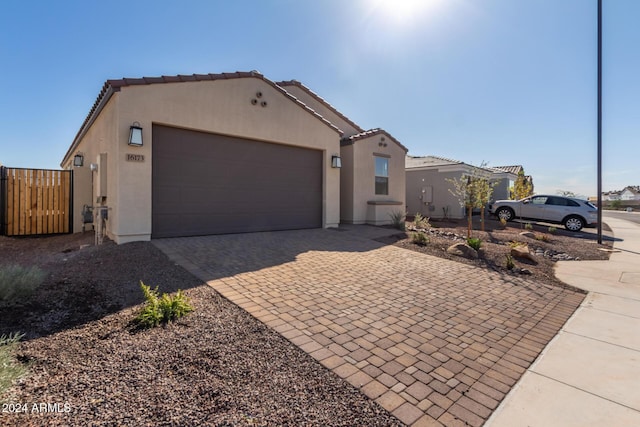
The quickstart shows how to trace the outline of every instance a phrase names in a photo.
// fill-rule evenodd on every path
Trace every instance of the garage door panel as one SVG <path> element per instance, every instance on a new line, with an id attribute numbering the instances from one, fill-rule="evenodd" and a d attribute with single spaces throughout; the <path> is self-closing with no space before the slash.
<path id="1" fill-rule="evenodd" d="M 229 137 L 154 125 L 153 130 L 153 216 L 152 237 L 164 237 L 278 230 L 322 227 L 322 166 L 323 156 L 321 151 Z"/>

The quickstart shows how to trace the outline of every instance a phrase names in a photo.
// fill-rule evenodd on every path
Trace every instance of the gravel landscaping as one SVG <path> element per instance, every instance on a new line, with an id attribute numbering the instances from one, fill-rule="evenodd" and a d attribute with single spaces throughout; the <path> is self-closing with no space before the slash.
<path id="1" fill-rule="evenodd" d="M 566 231 L 560 226 L 555 226 L 550 233 L 550 225 L 534 224 L 526 228 L 524 223 L 510 222 L 504 227 L 499 221 L 489 218 L 485 220 L 485 231 L 480 231 L 479 217 L 474 217 L 474 226 L 472 237 L 481 239 L 482 243 L 477 259 L 469 259 L 448 253 L 446 249 L 455 243 L 465 243 L 467 234 L 467 220 L 451 221 L 432 221 L 430 227 L 417 227 L 411 222 L 407 222 L 407 231 L 388 238 L 377 240 L 411 250 L 516 276 L 528 276 L 540 283 L 558 286 L 568 286 L 554 276 L 556 261 L 605 260 L 609 259 L 612 243 L 610 229 L 604 224 L 603 229 L 605 234 L 602 245 L 597 245 L 595 229 L 586 229 L 578 233 Z M 510 252 L 514 242 L 529 248 L 531 259 L 513 257 L 514 269 L 507 269 L 506 257 Z M 414 244 L 413 235 L 417 232 L 423 232 L 429 241 L 424 244 Z"/>
<path id="2" fill-rule="evenodd" d="M 15 239 L 0 237 L 1 264 L 37 265 L 48 274 L 35 296 L 12 305 L 1 302 L 0 335 L 18 331 L 27 334 L 16 350 L 15 357 L 29 368 L 29 373 L 1 396 L 3 411 L 0 415 L 0 426 L 170 425 L 260 426 L 265 425 L 296 425 L 388 426 L 403 425 L 383 409 L 295 346 L 174 264 L 150 243 L 134 243 L 118 246 L 110 242 L 98 247 L 92 246 L 93 234 Z M 132 322 L 143 301 L 139 280 L 168 293 L 183 289 L 195 308 L 194 312 L 165 327 L 146 330 L 137 330 Z"/>
<path id="3" fill-rule="evenodd" d="M 150 242 L 116 245 L 110 242 L 93 247 L 93 233 L 36 238 L 0 238 L 1 266 L 6 265 L 39 266 L 47 276 L 35 295 L 10 304 L 0 301 L 0 335 L 18 332 L 26 334 L 14 351 L 17 362 L 28 368 L 28 374 L 1 396 L 0 426 L 151 425 L 205 425 L 220 426 L 275 425 L 390 426 L 403 424 L 389 413 L 296 346 L 172 262 Z M 550 234 L 547 226 L 533 226 L 534 238 L 519 235 L 525 230 L 517 223 L 502 227 L 498 221 L 486 221 L 487 232 L 474 231 L 472 235 L 484 241 L 478 259 L 467 259 L 446 253 L 447 247 L 466 238 L 466 222 L 433 222 L 425 246 L 412 243 L 412 230 L 378 241 L 512 275 L 527 275 L 537 283 L 549 286 L 565 286 L 552 275 L 557 259 L 608 259 L 610 242 L 601 247 L 594 242 L 594 233 L 569 233 L 560 229 Z M 139 281 L 170 294 L 182 288 L 196 310 L 169 325 L 140 331 L 133 322 L 144 301 Z M 527 242 L 532 253 L 532 260 L 515 259 L 517 270 L 507 270 L 504 261 L 512 241 Z"/>

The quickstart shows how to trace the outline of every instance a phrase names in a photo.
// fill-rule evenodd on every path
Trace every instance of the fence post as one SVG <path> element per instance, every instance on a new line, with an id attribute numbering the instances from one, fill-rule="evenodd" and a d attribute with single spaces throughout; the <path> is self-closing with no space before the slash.
<path id="1" fill-rule="evenodd" d="M 4 166 L 0 166 L 0 235 L 6 235 L 6 227 L 7 203 L 6 199 L 7 195 L 6 182 L 6 169 Z"/>

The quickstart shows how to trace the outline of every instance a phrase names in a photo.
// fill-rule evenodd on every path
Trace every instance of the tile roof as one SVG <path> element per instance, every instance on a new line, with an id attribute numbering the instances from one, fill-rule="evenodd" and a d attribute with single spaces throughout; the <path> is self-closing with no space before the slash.
<path id="1" fill-rule="evenodd" d="M 408 169 L 412 168 L 431 167 L 454 165 L 461 165 L 465 163 L 460 161 L 459 161 L 436 156 L 407 156 L 405 160 L 405 168 Z"/>
<path id="2" fill-rule="evenodd" d="M 340 146 L 353 145 L 357 141 L 373 136 L 378 135 L 382 135 L 388 138 L 406 151 L 407 152 L 409 150 L 400 143 L 400 142 L 383 129 L 379 128 L 375 128 L 350 136 L 341 138 Z"/>
<path id="3" fill-rule="evenodd" d="M 522 165 L 514 165 L 512 166 L 493 166 L 492 168 L 517 175 L 518 174 L 520 170 L 524 170 Z"/>
<path id="4" fill-rule="evenodd" d="M 363 129 L 339 111 L 329 103 L 310 89 L 300 82 L 296 80 L 290 80 L 286 81 L 275 82 L 279 86 L 285 88 L 288 86 L 295 86 L 300 88 L 309 94 L 313 98 L 329 109 L 338 116 L 354 128 L 359 132 L 364 132 L 364 129 Z"/>
<path id="5" fill-rule="evenodd" d="M 499 174 L 508 173 L 516 175 L 518 174 L 506 169 L 512 167 L 500 167 L 476 166 L 452 159 L 437 156 L 433 156 L 406 156 L 405 161 L 405 169 L 412 169 L 434 167 L 461 165 L 467 166 L 471 168 L 479 169 L 490 172 L 494 174 Z"/>
<path id="6" fill-rule="evenodd" d="M 245 78 L 257 78 L 262 80 L 325 123 L 325 124 L 334 129 L 341 135 L 344 134 L 339 128 L 327 120 L 311 108 L 286 91 L 283 87 L 279 86 L 259 72 L 255 71 L 244 72 L 240 71 L 228 73 L 217 73 L 167 76 L 134 78 L 110 79 L 105 82 L 96 100 L 75 137 L 61 164 L 62 166 L 68 159 L 99 114 L 114 93 L 119 91 L 124 87 L 142 85 L 189 82 L 208 81 Z"/>

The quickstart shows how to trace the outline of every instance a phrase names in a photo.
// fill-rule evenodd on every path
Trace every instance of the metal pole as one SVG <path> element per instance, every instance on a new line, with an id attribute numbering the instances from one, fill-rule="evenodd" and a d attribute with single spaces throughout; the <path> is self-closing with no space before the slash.
<path id="1" fill-rule="evenodd" d="M 602 0 L 598 0 L 597 3 L 597 47 L 598 51 L 597 58 L 597 204 L 598 208 L 597 213 L 597 240 L 598 244 L 602 244 L 602 161 Z"/>

